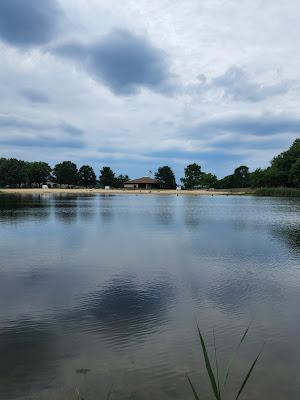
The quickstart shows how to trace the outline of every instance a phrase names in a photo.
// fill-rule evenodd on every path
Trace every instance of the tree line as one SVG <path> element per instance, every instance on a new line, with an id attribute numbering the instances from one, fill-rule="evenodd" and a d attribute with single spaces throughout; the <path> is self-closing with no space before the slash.
<path id="1" fill-rule="evenodd" d="M 100 186 L 100 187 L 109 186 L 115 188 L 122 188 L 124 184 L 130 178 L 126 175 L 116 175 L 114 171 L 108 166 L 104 166 L 100 171 L 98 179 L 92 167 L 88 165 L 83 165 L 78 169 L 76 164 L 70 161 L 64 161 L 55 165 L 53 169 L 46 163 L 41 161 L 37 162 L 29 162 L 12 158 L 0 158 L 0 186 L 19 187 L 31 187 L 36 185 L 40 186 L 47 183 L 52 182 L 58 185 L 62 185 L 91 187 Z M 201 166 L 195 163 L 188 165 L 184 171 L 184 176 L 180 180 L 184 189 L 217 188 L 224 188 L 269 187 L 277 187 L 282 186 L 300 188 L 300 139 L 296 139 L 289 149 L 274 157 L 269 167 L 265 169 L 257 169 L 253 172 L 250 172 L 248 167 L 244 165 L 237 167 L 231 175 L 226 176 L 219 180 L 215 174 L 203 172 Z M 176 188 L 176 181 L 175 174 L 169 166 L 161 166 L 155 174 L 155 178 L 162 183 L 162 187 L 168 189 L 172 189 Z"/>
<path id="2" fill-rule="evenodd" d="M 250 187 L 258 188 L 267 187 L 281 187 L 300 188 L 300 139 L 296 139 L 289 148 L 273 158 L 270 166 L 265 169 L 258 168 L 253 172 L 249 172 L 249 168 L 246 166 L 241 166 L 235 169 L 234 174 L 226 176 L 223 179 L 219 180 L 217 186 L 221 188 Z"/>

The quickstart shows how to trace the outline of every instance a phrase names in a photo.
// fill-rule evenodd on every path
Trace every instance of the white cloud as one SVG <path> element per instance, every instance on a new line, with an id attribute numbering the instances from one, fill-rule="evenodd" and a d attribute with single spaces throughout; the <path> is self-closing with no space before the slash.
<path id="1" fill-rule="evenodd" d="M 182 163 L 197 158 L 205 163 L 205 169 L 224 175 L 230 172 L 245 156 L 248 148 L 247 160 L 252 167 L 267 163 L 273 155 L 300 134 L 296 125 L 299 101 L 300 59 L 298 48 L 300 5 L 297 0 L 287 0 L 284 4 L 268 0 L 247 0 L 240 2 L 233 0 L 176 1 L 166 0 L 127 0 L 114 5 L 108 0 L 59 0 L 58 4 L 60 11 L 60 27 L 55 33 L 36 46 L 32 38 L 30 46 L 21 46 L 5 37 L 0 45 L 1 54 L 0 79 L 0 110 L 2 115 L 13 115 L 20 121 L 40 121 L 43 126 L 57 127 L 46 131 L 44 155 L 52 164 L 61 159 L 84 160 L 98 165 L 111 163 L 120 172 L 142 175 L 150 168 L 154 169 L 161 163 L 170 162 L 177 172 L 182 173 Z M 123 85 L 122 74 L 99 79 L 88 68 L 79 69 L 77 62 L 52 54 L 49 49 L 70 42 L 81 43 L 86 48 L 103 40 L 116 31 L 129 32 L 132 38 L 144 38 L 147 48 L 161 50 L 166 57 L 158 79 L 162 84 L 175 75 L 177 81 L 172 96 L 152 85 L 147 76 L 138 77 L 139 85 Z M 23 142 L 7 141 L 11 136 L 8 127 L 2 126 L 0 130 L 1 156 L 14 156 L 30 159 L 40 158 L 40 149 L 29 145 L 32 138 L 25 130 L 15 128 L 14 138 L 22 138 Z M 80 138 L 86 146 L 68 149 L 64 143 L 53 152 L 45 148 L 50 135 L 59 147 L 59 123 L 82 131 Z M 259 140 L 245 141 L 245 129 L 248 136 L 250 124 L 253 130 L 258 122 L 261 130 L 267 129 L 267 136 Z M 221 132 L 220 126 L 205 126 L 206 121 L 216 121 L 222 113 L 227 132 Z M 206 131 L 201 140 L 193 141 L 190 134 L 200 126 Z M 234 139 L 230 146 L 222 146 L 224 135 Z M 122 69 L 123 60 L 114 55 L 115 66 Z M 251 120 L 251 115 L 268 116 L 268 120 Z M 292 128 L 281 136 L 284 121 Z M 240 115 L 239 121 L 231 122 L 231 129 L 228 121 L 233 115 Z M 270 136 L 278 146 L 270 150 Z M 99 60 L 98 71 L 107 72 Z M 205 155 L 207 151 L 215 151 L 215 157 Z M 226 161 L 226 169 L 220 165 L 222 158 Z M 230 162 L 228 154 L 235 155 Z M 31 7 L 38 3 L 31 0 Z M 211 143 L 218 143 L 218 150 Z M 206 79 L 201 85 L 201 76 Z M 283 114 L 286 120 L 279 120 Z"/>

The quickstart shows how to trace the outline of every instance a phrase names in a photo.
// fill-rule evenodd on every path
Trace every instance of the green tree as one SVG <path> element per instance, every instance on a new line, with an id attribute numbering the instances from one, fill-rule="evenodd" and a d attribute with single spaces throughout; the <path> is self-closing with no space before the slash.
<path id="1" fill-rule="evenodd" d="M 257 168 L 254 172 L 250 173 L 249 178 L 249 182 L 251 187 L 253 187 L 257 188 L 266 186 L 268 181 L 267 172 L 267 171 L 260 168 Z"/>
<path id="2" fill-rule="evenodd" d="M 125 182 L 129 180 L 129 179 L 128 175 L 124 175 L 120 174 L 119 176 L 115 177 L 114 182 L 114 187 L 119 188 L 123 188 Z"/>
<path id="3" fill-rule="evenodd" d="M 193 189 L 197 188 L 202 185 L 201 184 L 201 178 L 202 174 L 201 170 L 201 166 L 195 163 L 188 165 L 185 169 L 185 177 L 180 179 L 186 189 Z"/>
<path id="4" fill-rule="evenodd" d="M 250 185 L 249 176 L 249 168 L 246 166 L 242 165 L 235 169 L 233 176 L 233 179 L 235 187 L 239 187 L 243 188 L 248 186 Z"/>
<path id="5" fill-rule="evenodd" d="M 277 156 L 272 159 L 270 170 L 271 168 L 270 174 L 273 178 L 273 186 L 288 186 L 290 183 L 289 174 L 291 169 L 293 165 L 297 160 L 300 156 L 300 139 L 296 139 L 293 143 L 288 150 L 281 153 Z"/>
<path id="6" fill-rule="evenodd" d="M 169 166 L 163 166 L 157 169 L 159 170 L 155 173 L 155 178 L 163 184 L 164 188 L 168 189 L 172 189 L 176 188 L 176 181 L 175 176 L 172 170 Z"/>
<path id="7" fill-rule="evenodd" d="M 96 183 L 96 176 L 94 171 L 92 167 L 88 165 L 83 165 L 79 170 L 78 175 L 80 184 L 86 187 L 90 186 L 94 186 Z"/>
<path id="8" fill-rule="evenodd" d="M 235 187 L 234 176 L 235 175 L 229 175 L 217 181 L 217 187 L 221 189 L 226 189 L 233 188 Z"/>
<path id="9" fill-rule="evenodd" d="M 2 185 L 17 186 L 28 183 L 29 178 L 28 177 L 28 164 L 24 161 L 15 159 L 5 159 L 1 161 L 0 166 L 0 182 L 2 182 Z"/>
<path id="10" fill-rule="evenodd" d="M 0 186 L 4 186 L 5 184 L 5 177 L 3 172 L 4 170 L 4 166 L 7 160 L 5 159 L 7 158 L 0 158 Z"/>
<path id="11" fill-rule="evenodd" d="M 217 185 L 218 180 L 216 175 L 215 175 L 211 173 L 205 173 L 203 172 L 201 176 L 201 181 L 200 179 L 201 185 L 201 187 L 206 188 L 215 188 Z"/>
<path id="12" fill-rule="evenodd" d="M 78 182 L 78 172 L 76 164 L 70 161 L 64 161 L 64 162 L 56 164 L 53 170 L 53 174 L 58 184 L 76 185 Z"/>
<path id="13" fill-rule="evenodd" d="M 52 169 L 51 168 L 47 163 L 43 162 L 33 162 L 29 163 L 28 168 L 29 181 L 32 185 L 32 183 L 36 183 L 40 185 L 47 182 L 50 178 L 51 173 Z"/>
<path id="14" fill-rule="evenodd" d="M 106 166 L 104 166 L 100 171 L 99 181 L 100 185 L 105 186 L 112 186 L 113 188 L 115 181 L 115 174 L 110 167 Z"/>
<path id="15" fill-rule="evenodd" d="M 297 160 L 292 166 L 289 172 L 289 177 L 288 175 L 289 182 L 291 185 L 292 186 L 298 188 L 300 187 L 300 158 L 297 159 Z"/>

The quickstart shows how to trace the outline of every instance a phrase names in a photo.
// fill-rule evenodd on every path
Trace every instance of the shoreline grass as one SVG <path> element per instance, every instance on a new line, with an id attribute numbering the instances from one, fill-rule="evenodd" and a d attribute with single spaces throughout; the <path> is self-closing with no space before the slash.
<path id="1" fill-rule="evenodd" d="M 254 195 L 259 196 L 280 197 L 300 197 L 300 189 L 296 188 L 280 187 L 273 187 L 269 188 L 260 188 L 255 190 Z"/>

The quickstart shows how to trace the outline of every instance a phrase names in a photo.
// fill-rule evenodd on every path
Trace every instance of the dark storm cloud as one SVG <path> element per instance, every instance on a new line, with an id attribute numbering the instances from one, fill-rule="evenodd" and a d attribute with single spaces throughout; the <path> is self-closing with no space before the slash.
<path id="1" fill-rule="evenodd" d="M 195 137 L 201 138 L 202 135 L 212 134 L 220 132 L 229 132 L 243 134 L 250 134 L 256 136 L 268 136 L 283 133 L 300 133 L 300 119 L 286 115 L 256 115 L 238 114 L 238 115 L 218 117 L 205 121 L 199 124 L 194 128 L 190 130 L 189 135 Z"/>
<path id="2" fill-rule="evenodd" d="M 24 47 L 44 44 L 50 41 L 53 37 L 57 29 L 61 13 L 56 0 L 0 0 L 0 38 L 4 41 L 13 46 Z"/>
<path id="3" fill-rule="evenodd" d="M 21 95 L 25 97 L 28 100 L 33 103 L 43 103 L 41 104 L 49 103 L 50 101 L 49 97 L 44 93 L 41 91 L 34 89 L 30 88 L 26 88 L 20 91 Z"/>
<path id="4" fill-rule="evenodd" d="M 285 93 L 290 89 L 291 83 L 286 81 L 278 83 L 267 85 L 260 84 L 252 80 L 244 69 L 239 67 L 233 66 L 227 70 L 224 74 L 217 77 L 212 80 L 211 85 L 223 89 L 224 95 L 238 101 L 238 100 L 255 102 L 261 101 L 269 97 Z"/>
<path id="5" fill-rule="evenodd" d="M 102 82 L 107 86 L 116 94 L 123 95 L 135 94 L 140 88 L 145 87 L 154 91 L 168 93 L 172 91 L 172 86 L 170 82 L 170 73 L 167 58 L 163 51 L 152 46 L 145 38 L 137 36 L 126 30 L 114 30 L 100 39 L 97 43 L 90 45 L 85 45 L 77 43 L 69 43 L 59 47 L 54 50 L 57 54 L 74 60 L 96 79 Z"/>

